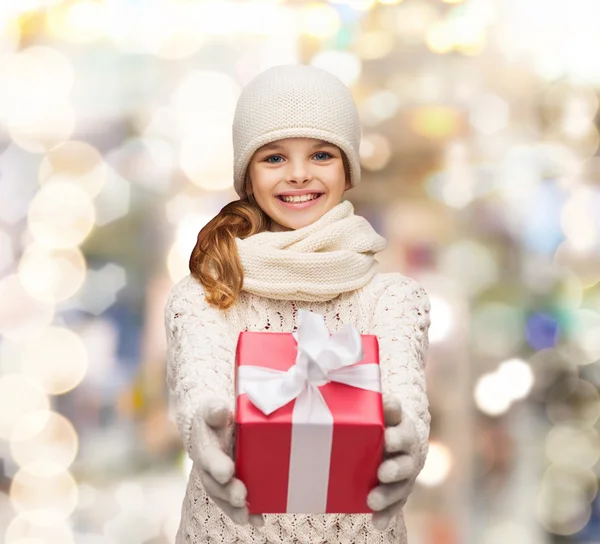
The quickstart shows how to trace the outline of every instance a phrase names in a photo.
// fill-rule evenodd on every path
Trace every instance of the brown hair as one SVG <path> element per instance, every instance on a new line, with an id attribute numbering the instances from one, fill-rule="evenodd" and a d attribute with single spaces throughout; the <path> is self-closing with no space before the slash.
<path id="1" fill-rule="evenodd" d="M 204 288 L 206 301 L 219 309 L 228 309 L 235 303 L 243 286 L 244 272 L 235 241 L 236 237 L 242 239 L 269 229 L 271 225 L 271 219 L 258 205 L 252 193 L 251 179 L 247 172 L 244 183 L 244 188 L 247 196 L 240 200 L 233 201 L 224 206 L 217 215 L 206 224 L 200 231 L 189 261 L 190 274 L 200 281 Z M 344 152 L 341 153 L 347 183 L 350 178 L 349 164 Z"/>

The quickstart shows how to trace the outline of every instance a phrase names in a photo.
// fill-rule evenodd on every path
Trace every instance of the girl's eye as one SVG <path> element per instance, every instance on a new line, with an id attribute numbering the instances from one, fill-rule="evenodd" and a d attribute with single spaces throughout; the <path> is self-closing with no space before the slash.
<path id="1" fill-rule="evenodd" d="M 265 162 L 269 162 L 274 163 L 270 161 L 270 159 L 281 158 L 281 156 L 277 155 L 273 155 L 268 157 L 265 159 Z M 279 162 L 277 161 L 278 162 L 273 162 L 276 164 Z"/>
<path id="2" fill-rule="evenodd" d="M 320 160 L 327 160 L 327 159 L 332 157 L 332 155 L 330 153 L 326 152 L 317 152 L 319 153 L 315 154 L 315 157 L 322 156 L 324 155 L 325 157 L 321 159 L 317 159 Z"/>

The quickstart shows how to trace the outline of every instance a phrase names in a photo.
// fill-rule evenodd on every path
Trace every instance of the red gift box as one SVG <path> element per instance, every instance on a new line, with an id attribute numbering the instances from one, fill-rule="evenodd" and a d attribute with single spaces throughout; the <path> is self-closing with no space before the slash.
<path id="1" fill-rule="evenodd" d="M 241 375 L 250 370 L 285 371 L 296 365 L 299 351 L 295 337 L 291 333 L 245 332 L 239 334 L 236 355 L 236 436 L 235 455 L 236 475 L 247 487 L 249 513 L 368 513 L 372 511 L 367 505 L 367 495 L 378 483 L 377 470 L 382 460 L 385 430 L 379 376 L 379 351 L 377 337 L 373 335 L 355 335 L 364 356 L 356 363 L 340 372 L 356 371 L 355 367 L 366 365 L 361 370 L 375 371 L 377 386 L 370 389 L 326 380 L 316 386 L 320 395 L 313 390 L 306 396 L 291 401 L 267 415 L 253 404 L 246 389 L 240 387 Z M 329 412 L 331 419 L 314 417 L 319 412 Z M 302 410 L 299 403 L 304 406 L 305 416 L 297 416 Z"/>

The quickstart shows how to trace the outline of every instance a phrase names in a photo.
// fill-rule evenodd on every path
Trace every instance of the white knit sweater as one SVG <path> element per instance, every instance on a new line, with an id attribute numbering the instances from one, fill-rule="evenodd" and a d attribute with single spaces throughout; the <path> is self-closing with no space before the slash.
<path id="1" fill-rule="evenodd" d="M 346 323 L 352 323 L 361 334 L 376 334 L 379 339 L 383 390 L 399 396 L 405 413 L 414 420 L 420 438 L 416 452 L 420 471 L 427 455 L 430 419 L 424 370 L 424 356 L 428 346 L 429 302 L 427 295 L 417 282 L 398 273 L 378 274 L 362 288 L 344 293 L 328 301 L 297 301 L 269 299 L 244 291 L 231 309 L 225 311 L 216 309 L 206 303 L 202 285 L 190 274 L 173 287 L 166 306 L 165 321 L 168 342 L 167 383 L 173 397 L 176 421 L 188 454 L 192 415 L 203 395 L 215 395 L 226 399 L 234 406 L 234 365 L 237 337 L 240 330 L 290 332 L 295 330 L 297 310 L 306 308 L 325 316 L 327 327 L 333 332 Z M 266 525 L 261 529 L 234 525 L 206 495 L 195 468 L 192 468 L 183 504 L 176 544 L 226 544 L 241 543 L 270 544 L 407 544 L 404 516 L 401 512 L 383 533 L 372 527 L 369 514 L 335 515 L 265 515 Z"/>

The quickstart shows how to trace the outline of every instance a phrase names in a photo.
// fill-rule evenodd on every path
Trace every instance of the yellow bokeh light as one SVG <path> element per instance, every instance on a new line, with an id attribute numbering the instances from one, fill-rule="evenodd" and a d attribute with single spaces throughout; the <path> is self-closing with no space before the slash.
<path id="1" fill-rule="evenodd" d="M 36 380 L 46 393 L 54 395 L 62 394 L 76 387 L 82 380 L 87 370 L 88 364 L 88 354 L 87 349 L 81 338 L 71 330 L 59 327 L 49 327 L 29 342 L 24 348 L 22 356 L 22 372 Z"/>
<path id="2" fill-rule="evenodd" d="M 86 264 L 83 254 L 78 247 L 59 249 L 54 249 L 35 243 L 27 248 L 23 254 L 19 263 L 18 272 L 21 283 L 27 292 L 34 298 L 41 301 L 54 303 L 68 299 L 77 292 L 85 280 Z"/>
<path id="3" fill-rule="evenodd" d="M 0 333 L 11 340 L 20 341 L 26 340 L 48 326 L 54 317 L 54 306 L 32 298 L 20 282 L 18 274 L 12 274 L 0 279 L 0 301 Z"/>
<path id="4" fill-rule="evenodd" d="M 54 523 L 58 520 L 63 520 L 72 514 L 77 505 L 78 497 L 78 490 L 76 482 L 71 474 L 50 462 L 36 462 L 21 468 L 15 475 L 10 490 L 10 501 L 17 512 L 25 519 L 41 525 Z"/>
<path id="5" fill-rule="evenodd" d="M 59 38 L 76 43 L 86 43 L 94 41 L 102 37 L 106 29 L 107 23 L 107 12 L 103 3 L 91 0 L 77 0 L 79 1 L 66 2 L 48 11 L 46 19 L 49 29 Z"/>
<path id="6" fill-rule="evenodd" d="M 22 516 L 16 516 L 10 523 L 5 534 L 5 544 L 75 544 L 73 533 L 67 522 L 63 520 L 55 520 L 51 524 L 41 525 L 33 523 Z"/>
<path id="7" fill-rule="evenodd" d="M 441 139 L 450 137 L 457 134 L 460 130 L 462 126 L 462 119 L 460 113 L 456 110 L 452 108 L 443 106 L 427 106 L 415 108 L 409 115 L 409 122 L 412 129 L 418 134 L 433 139 Z"/>
<path id="8" fill-rule="evenodd" d="M 81 188 L 92 198 L 100 192 L 107 180 L 107 166 L 98 150 L 86 142 L 71 140 L 53 149 L 46 154 L 39 167 L 39 179 L 42 184 L 52 181 L 69 181 Z"/>
<path id="9" fill-rule="evenodd" d="M 21 428 L 11 435 L 10 448 L 12 456 L 16 463 L 22 467 L 30 465 L 30 470 L 34 470 L 38 461 L 47 461 L 53 464 L 49 465 L 61 472 L 67 469 L 73 462 L 76 457 L 78 449 L 78 436 L 71 422 L 62 415 L 55 412 L 42 413 L 38 412 L 24 416 L 21 420 L 20 427 L 25 427 L 24 432 Z M 23 434 L 23 439 L 19 440 Z"/>
<path id="10" fill-rule="evenodd" d="M 17 21 L 14 19 L 8 17 L 2 18 L 0 15 L 0 56 L 11 54 L 16 52 L 18 49 L 21 36 L 21 31 Z"/>
<path id="11" fill-rule="evenodd" d="M 333 36 L 339 31 L 340 25 L 340 20 L 337 11 L 332 7 L 326 4 L 320 3 L 309 3 L 301 10 L 301 23 L 300 27 L 301 31 L 310 36 L 318 38 L 325 38 Z"/>
<path id="12" fill-rule="evenodd" d="M 0 377 L 0 437 L 8 441 L 12 434 L 17 430 L 21 418 L 25 416 L 36 412 L 49 410 L 49 401 L 39 385 L 29 378 L 25 376 L 17 374 L 6 374 Z"/>
<path id="13" fill-rule="evenodd" d="M 189 253 L 185 253 L 178 244 L 174 244 L 168 253 L 167 260 L 167 268 L 172 282 L 175 283 L 187 276 L 190 272 L 189 267 Z"/>
<path id="14" fill-rule="evenodd" d="M 425 39 L 427 45 L 433 52 L 442 54 L 450 52 L 453 49 L 454 43 L 451 32 L 446 22 L 440 21 L 432 24 L 427 31 L 426 40 Z"/>
<path id="15" fill-rule="evenodd" d="M 377 59 L 382 58 L 390 54 L 393 48 L 395 39 L 393 33 L 380 30 L 365 32 L 361 34 L 356 43 L 356 50 L 358 55 L 363 59 Z"/>
<path id="16" fill-rule="evenodd" d="M 58 182 L 44 185 L 32 199 L 28 213 L 28 226 L 35 240 L 49 247 L 60 248 L 66 248 L 78 245 L 83 242 L 92 229 L 95 221 L 95 209 L 89 196 L 84 190 L 66 182 Z"/>

